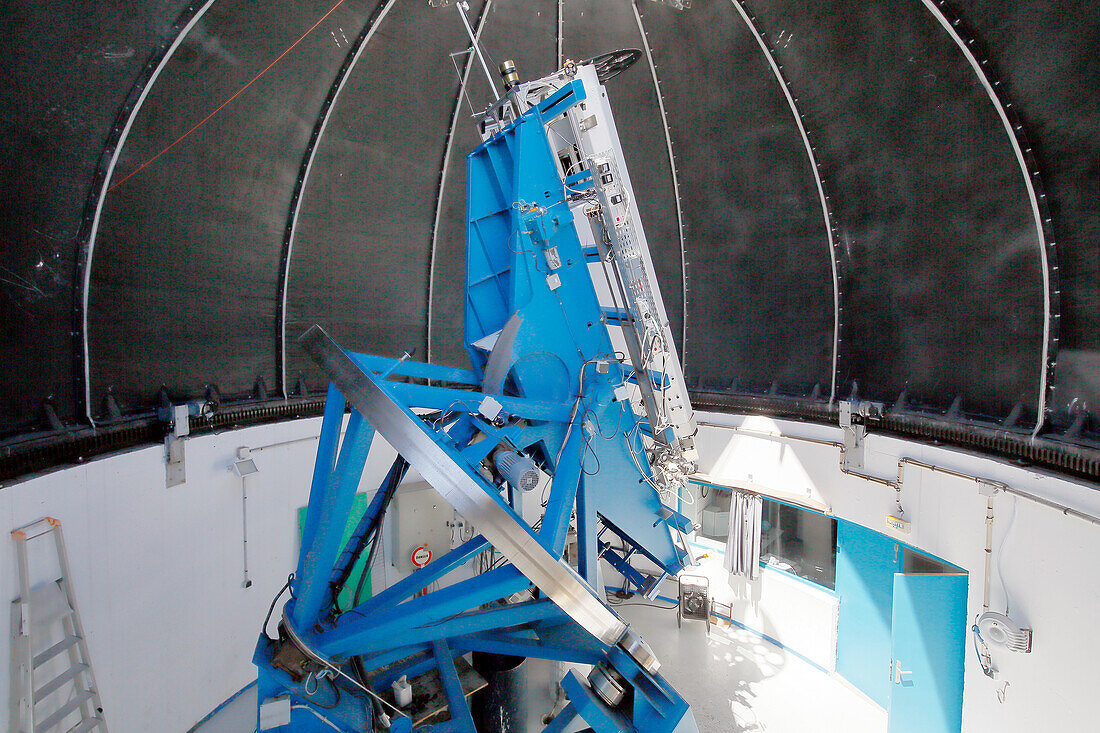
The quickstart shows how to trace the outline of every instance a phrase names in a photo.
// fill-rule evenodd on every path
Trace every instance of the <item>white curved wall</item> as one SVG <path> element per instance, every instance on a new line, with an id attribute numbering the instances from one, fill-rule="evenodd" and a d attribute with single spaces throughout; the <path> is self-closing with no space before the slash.
<path id="1" fill-rule="evenodd" d="M 186 439 L 186 483 L 166 489 L 164 447 L 156 446 L 123 453 L 0 487 L 0 599 L 13 600 L 19 592 L 11 529 L 49 515 L 61 520 L 70 557 L 72 579 L 111 733 L 185 732 L 222 701 L 256 677 L 251 657 L 267 606 L 297 562 L 297 511 L 307 500 L 320 417 Z M 261 472 L 248 478 L 248 547 L 251 588 L 243 588 L 242 480 L 230 470 L 237 448 L 270 446 L 252 454 Z M 8 730 L 9 642 L 6 633 L 0 642 L 0 689 L 6 700 L 0 708 L 0 730 Z M 369 475 L 388 468 L 393 453 L 381 440 L 371 450 Z M 52 555 L 52 546 L 41 546 L 43 555 Z"/>
<path id="2" fill-rule="evenodd" d="M 983 675 L 966 638 L 963 731 L 1092 730 L 1094 723 L 1090 702 L 1095 680 L 1092 661 L 1100 656 L 1100 637 L 1091 631 L 1100 592 L 1100 527 L 1025 499 L 998 492 L 994 500 L 994 562 L 1006 528 L 1009 532 L 1000 561 L 1014 619 L 1034 629 L 1034 652 L 1026 655 L 993 651 L 1000 678 L 991 681 Z M 970 573 L 968 611 L 970 619 L 982 610 L 987 497 L 979 495 L 976 482 L 909 466 L 905 469 L 902 497 L 906 518 L 912 522 L 911 534 L 894 533 L 884 521 L 895 510 L 895 492 L 888 487 L 841 472 L 837 448 L 790 439 L 760 436 L 759 432 L 842 442 L 840 428 L 753 417 L 699 415 L 702 422 L 730 426 L 700 428 L 701 469 L 721 481 L 755 484 L 761 491 L 798 496 L 827 506 L 835 516 L 862 524 L 958 565 Z M 906 457 L 995 481 L 1100 516 L 1100 488 L 968 453 L 870 434 L 866 441 L 865 473 L 894 480 L 899 458 Z M 991 610 L 1003 611 L 1005 598 L 994 563 L 991 586 Z M 1008 683 L 1001 703 L 996 695 Z M 1009 525 L 1015 502 L 1015 517 Z"/>
<path id="3" fill-rule="evenodd" d="M 189 438 L 186 445 L 187 483 L 166 489 L 163 446 L 140 449 L 0 487 L 0 530 L 6 531 L 47 515 L 61 519 L 69 548 L 74 584 L 112 733 L 185 730 L 254 677 L 251 656 L 264 612 L 297 560 L 297 509 L 306 503 L 320 418 Z M 1100 638 L 1088 631 L 1100 589 L 1096 561 L 1100 528 L 1018 498 L 1016 517 L 1004 551 L 1003 570 L 1017 618 L 1036 629 L 1033 655 L 997 655 L 1002 680 L 987 681 L 968 650 L 964 712 L 965 731 L 1085 730 L 1090 728 L 1091 659 L 1100 656 Z M 893 507 L 893 491 L 840 472 L 836 448 L 738 433 L 729 428 L 703 427 L 698 435 L 704 470 L 722 480 L 747 481 L 785 493 L 800 492 L 829 506 L 836 515 L 887 533 L 884 517 Z M 904 541 L 970 570 L 970 614 L 981 608 L 986 505 L 974 482 L 909 468 L 902 500 L 914 528 Z M 1100 492 L 1094 487 L 967 454 L 873 435 L 868 438 L 867 471 L 893 478 L 899 455 L 974 473 L 1099 514 Z M 248 479 L 248 542 L 252 587 L 243 589 L 241 480 L 229 469 L 239 446 L 270 446 L 253 454 L 261 472 Z M 839 429 L 759 418 L 703 415 L 704 421 L 826 440 L 840 440 Z M 13 599 L 18 593 L 12 541 L 0 536 L 0 598 Z M 373 491 L 392 458 L 392 451 L 380 439 L 373 448 L 361 489 Z M 1000 494 L 996 499 L 995 548 L 999 545 L 1014 499 Z M 3 636 L 0 690 L 9 690 L 8 640 Z M 1001 587 L 993 576 L 992 608 L 1003 605 Z M 7 705 L 0 706 L 0 729 L 7 729 Z M 995 693 L 1006 680 L 1010 683 L 1002 704 Z"/>

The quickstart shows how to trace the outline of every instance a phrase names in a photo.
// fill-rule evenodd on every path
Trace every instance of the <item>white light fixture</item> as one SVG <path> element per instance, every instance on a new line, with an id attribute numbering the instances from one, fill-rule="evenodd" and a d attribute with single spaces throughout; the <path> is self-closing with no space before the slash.
<path id="1" fill-rule="evenodd" d="M 233 469 L 236 474 L 242 478 L 259 472 L 259 469 L 254 460 L 250 458 L 243 459 L 237 460 L 233 463 Z"/>
<path id="2" fill-rule="evenodd" d="M 1030 653 L 1032 642 L 1032 630 L 1021 626 L 1006 615 L 994 612 L 985 612 L 978 618 L 976 625 L 980 633 L 982 640 L 1018 653 Z"/>

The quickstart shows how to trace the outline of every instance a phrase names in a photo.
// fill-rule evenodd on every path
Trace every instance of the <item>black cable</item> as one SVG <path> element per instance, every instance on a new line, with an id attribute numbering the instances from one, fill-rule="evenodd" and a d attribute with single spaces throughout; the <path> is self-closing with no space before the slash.
<path id="1" fill-rule="evenodd" d="M 362 660 L 362 656 L 356 655 L 351 658 L 351 665 L 353 670 L 361 685 L 366 688 L 371 688 L 368 675 Z"/>
<path id="2" fill-rule="evenodd" d="M 587 433 L 582 424 L 581 428 L 584 433 L 585 449 L 582 453 L 581 464 L 582 472 L 588 476 L 593 476 L 599 473 L 601 467 L 601 463 L 599 458 L 595 451 L 591 446 L 591 436 Z M 587 471 L 584 467 L 585 457 L 585 451 L 589 452 L 591 452 L 596 461 L 596 469 L 591 472 Z"/>
<path id="3" fill-rule="evenodd" d="M 274 608 L 282 594 L 290 588 L 291 581 L 294 577 L 292 572 L 288 577 L 286 582 L 273 599 L 266 614 L 262 629 L 265 636 L 271 641 L 278 641 L 269 635 L 268 630 L 269 621 L 273 613 Z"/>
<path id="4" fill-rule="evenodd" d="M 399 454 L 388 472 L 385 483 L 379 490 L 384 492 L 378 515 L 368 520 L 365 516 L 363 521 L 368 523 L 361 534 L 348 562 L 344 566 L 338 578 L 330 584 L 333 597 L 333 611 L 337 614 L 348 609 L 338 609 L 339 591 L 343 588 L 359 560 L 368 542 L 370 543 L 370 552 L 364 571 L 361 575 L 353 598 L 352 607 L 357 606 L 372 558 L 375 553 L 387 509 L 396 491 L 408 470 L 410 464 Z"/>
<path id="5" fill-rule="evenodd" d="M 620 599 L 613 599 L 605 590 L 605 596 L 609 605 L 618 607 L 625 606 L 643 606 L 655 608 L 663 610 L 674 610 L 679 607 L 678 604 L 670 605 L 661 605 L 643 602 L 630 602 Z"/>
<path id="6" fill-rule="evenodd" d="M 360 604 L 362 593 L 366 579 L 370 577 L 374 560 L 379 543 L 379 539 L 382 527 L 380 522 L 379 530 L 375 532 L 373 541 L 365 563 L 361 573 L 352 598 L 352 609 Z M 384 522 L 384 514 L 385 510 L 383 508 L 383 515 L 380 519 Z"/>

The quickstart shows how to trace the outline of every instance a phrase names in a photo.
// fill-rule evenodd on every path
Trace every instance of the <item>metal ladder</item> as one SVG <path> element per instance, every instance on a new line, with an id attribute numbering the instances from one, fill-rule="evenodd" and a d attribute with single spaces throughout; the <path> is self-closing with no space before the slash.
<path id="1" fill-rule="evenodd" d="M 48 517 L 12 531 L 16 546 L 21 595 L 12 604 L 12 689 L 10 729 L 19 733 L 43 733 L 54 730 L 65 730 L 71 733 L 108 732 L 75 599 L 68 579 L 70 574 L 60 521 Z M 28 542 L 51 534 L 55 541 L 59 572 L 57 577 L 31 588 Z M 68 728 L 58 728 L 64 722 L 69 722 Z"/>

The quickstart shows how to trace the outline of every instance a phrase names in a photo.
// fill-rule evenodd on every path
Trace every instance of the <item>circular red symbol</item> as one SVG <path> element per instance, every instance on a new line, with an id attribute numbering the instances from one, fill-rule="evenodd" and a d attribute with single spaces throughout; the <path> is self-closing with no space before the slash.
<path id="1" fill-rule="evenodd" d="M 427 565 L 432 559 L 432 553 L 426 544 L 417 547 L 412 552 L 410 558 L 413 565 L 418 568 L 421 568 Z"/>

